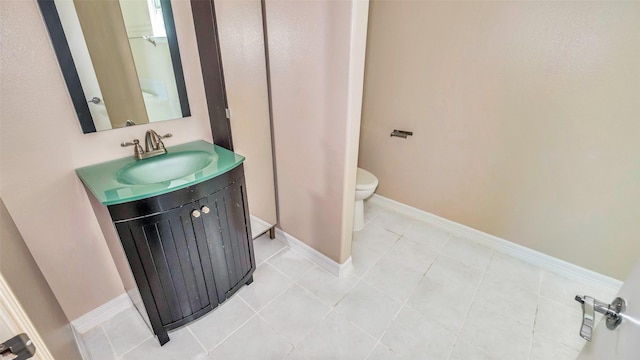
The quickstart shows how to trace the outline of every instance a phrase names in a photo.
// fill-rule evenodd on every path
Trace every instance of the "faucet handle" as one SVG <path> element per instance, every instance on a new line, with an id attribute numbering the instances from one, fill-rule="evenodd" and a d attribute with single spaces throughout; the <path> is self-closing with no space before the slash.
<path id="1" fill-rule="evenodd" d="M 121 143 L 121 147 L 132 146 L 137 145 L 135 146 L 139 145 L 139 140 L 137 139 L 135 139 L 130 142 L 126 142 L 126 141 Z"/>
<path id="2" fill-rule="evenodd" d="M 166 152 L 166 149 L 162 139 L 171 137 L 174 136 L 170 133 L 168 133 L 164 135 L 158 135 L 156 132 L 157 140 L 157 145 L 158 149 L 163 150 Z"/>
<path id="3" fill-rule="evenodd" d="M 135 139 L 130 142 L 123 142 L 121 143 L 121 147 L 134 146 L 134 156 L 137 160 L 142 158 L 142 154 L 144 154 L 144 151 L 140 144 L 138 139 Z"/>
<path id="4" fill-rule="evenodd" d="M 594 325 L 595 313 L 595 304 L 596 300 L 594 298 L 587 296 L 582 296 L 576 295 L 574 299 L 580 303 L 583 311 L 583 318 L 580 330 L 580 336 L 588 341 L 592 341 L 592 334 Z"/>

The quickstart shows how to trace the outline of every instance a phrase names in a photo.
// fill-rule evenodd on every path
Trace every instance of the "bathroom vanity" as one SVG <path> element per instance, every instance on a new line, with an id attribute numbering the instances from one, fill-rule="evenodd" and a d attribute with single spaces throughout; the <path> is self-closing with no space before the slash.
<path id="1" fill-rule="evenodd" d="M 131 157 L 77 169 L 77 174 L 98 200 L 107 207 L 119 237 L 136 284 L 141 299 L 131 298 L 158 338 L 161 345 L 169 341 L 167 331 L 182 326 L 212 310 L 245 284 L 250 284 L 256 266 L 252 244 L 243 165 L 244 158 L 230 151 L 202 140 L 166 148 L 168 153 L 151 159 L 137 160 Z"/>

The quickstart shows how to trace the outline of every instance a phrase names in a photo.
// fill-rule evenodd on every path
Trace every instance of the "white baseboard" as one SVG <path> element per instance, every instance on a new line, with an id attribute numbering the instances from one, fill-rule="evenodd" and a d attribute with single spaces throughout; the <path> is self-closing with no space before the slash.
<path id="1" fill-rule="evenodd" d="M 78 330 L 73 326 L 69 326 L 72 332 L 80 353 L 83 360 L 84 359 L 91 359 L 91 357 L 87 348 L 86 344 Z"/>
<path id="2" fill-rule="evenodd" d="M 91 311 L 72 321 L 71 320 L 71 325 L 81 334 L 85 333 L 95 327 L 108 320 L 118 313 L 134 306 L 127 292 L 119 296 Z"/>
<path id="3" fill-rule="evenodd" d="M 412 218 L 430 223 L 452 233 L 485 245 L 493 249 L 566 277 L 588 283 L 609 288 L 616 291 L 622 286 L 622 281 L 607 276 L 545 254 L 469 227 L 424 211 L 401 203 L 379 195 L 374 194 L 368 201 L 376 205 L 393 210 Z"/>
<path id="4" fill-rule="evenodd" d="M 344 278 L 350 273 L 353 268 L 351 256 L 342 264 L 338 263 L 321 253 L 279 228 L 276 228 L 276 236 L 281 237 L 289 246 L 292 250 L 335 276 L 339 278 Z"/>
<path id="5" fill-rule="evenodd" d="M 124 293 L 95 309 L 72 321 L 71 324 L 79 334 L 83 334 L 106 321 L 118 313 L 134 306 L 132 299 L 137 300 L 142 300 L 134 292 L 129 293 Z M 293 251 L 339 278 L 345 278 L 353 269 L 351 256 L 342 265 L 336 262 L 292 236 L 276 227 L 276 236 L 287 244 Z M 252 221 L 259 218 L 252 217 Z"/>
<path id="6" fill-rule="evenodd" d="M 147 311 L 145 307 L 140 293 L 138 287 L 133 287 L 135 288 L 130 289 L 127 293 L 133 305 L 137 310 L 139 314 L 151 332 L 153 332 L 153 330 Z"/>

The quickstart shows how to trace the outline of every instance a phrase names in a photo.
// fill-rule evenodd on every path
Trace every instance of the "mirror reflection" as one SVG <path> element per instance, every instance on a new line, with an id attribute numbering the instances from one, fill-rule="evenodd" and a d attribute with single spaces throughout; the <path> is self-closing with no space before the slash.
<path id="1" fill-rule="evenodd" d="M 71 95 L 85 133 L 184 117 L 190 115 L 171 7 L 169 0 L 54 0 L 52 8 L 56 10 L 64 35 L 61 40 L 52 29 L 52 21 L 44 14 Z M 79 83 L 74 85 L 69 79 L 75 77 L 65 70 L 59 49 L 62 40 L 66 44 L 73 60 Z M 80 104 L 78 93 L 82 93 L 82 98 L 88 109 Z M 48 0 L 40 0 L 41 10 L 45 13 L 43 5 Z M 88 117 L 91 123 L 88 127 L 82 124 Z"/>

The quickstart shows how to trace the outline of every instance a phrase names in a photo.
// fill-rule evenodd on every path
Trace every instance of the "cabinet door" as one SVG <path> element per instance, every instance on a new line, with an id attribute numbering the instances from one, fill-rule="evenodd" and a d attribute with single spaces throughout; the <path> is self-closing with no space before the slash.
<path id="1" fill-rule="evenodd" d="M 206 242 L 196 235 L 198 219 L 193 217 L 192 213 L 195 207 L 192 203 L 185 206 L 155 215 L 119 223 L 116 226 L 132 269 L 150 318 L 154 322 L 153 317 L 158 316 L 163 327 L 169 327 L 182 319 L 189 318 L 201 311 L 217 306 L 218 301 L 215 282 L 212 275 L 212 264 Z M 157 309 L 157 315 L 153 313 L 153 309 Z"/>
<path id="2" fill-rule="evenodd" d="M 203 229 L 208 243 L 214 270 L 215 281 L 218 288 L 218 296 L 221 302 L 227 298 L 247 281 L 255 267 L 255 261 L 249 229 L 248 211 L 245 200 L 244 182 L 237 182 L 220 191 L 197 201 L 200 209 L 206 208 L 210 210 L 208 214 L 203 216 Z M 206 221 L 210 218 L 215 221 Z"/>

